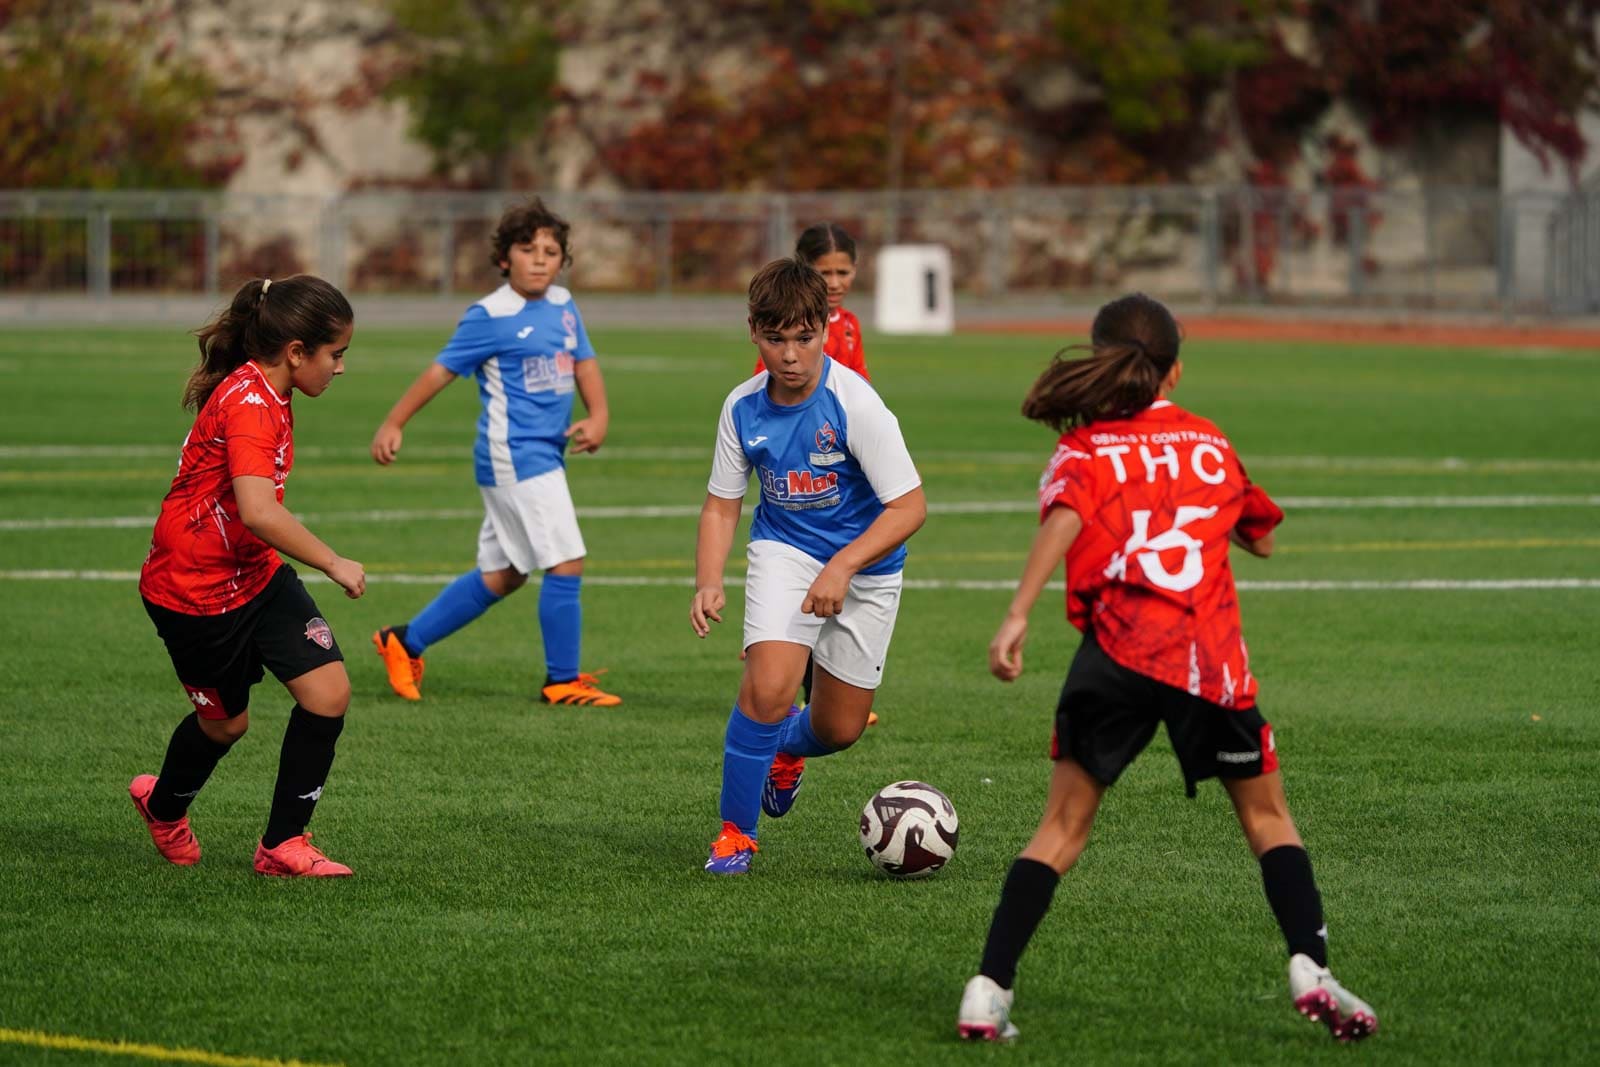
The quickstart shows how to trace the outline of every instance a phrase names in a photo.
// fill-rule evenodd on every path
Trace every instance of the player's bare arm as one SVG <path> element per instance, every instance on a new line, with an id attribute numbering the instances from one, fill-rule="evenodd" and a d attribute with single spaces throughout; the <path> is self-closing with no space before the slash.
<path id="1" fill-rule="evenodd" d="M 415 414 L 458 376 L 438 363 L 431 363 L 414 381 L 392 408 L 376 432 L 371 445 L 371 455 L 379 465 L 388 465 L 396 458 L 401 447 L 404 427 Z"/>
<path id="2" fill-rule="evenodd" d="M 1051 576 L 1062 563 L 1067 552 L 1084 525 L 1077 512 L 1066 506 L 1052 509 L 1036 533 L 1015 594 L 1006 615 L 989 647 L 989 667 L 994 676 L 1003 681 L 1014 681 L 1023 671 L 1022 651 L 1026 638 L 1031 609 Z"/>
<path id="3" fill-rule="evenodd" d="M 842 609 L 851 579 L 863 569 L 892 552 L 913 535 L 925 523 L 927 512 L 925 493 L 920 486 L 884 504 L 883 512 L 861 534 L 832 557 L 809 588 L 800 610 L 821 618 L 837 615 Z"/>
<path id="4" fill-rule="evenodd" d="M 604 381 L 597 360 L 585 359 L 575 364 L 574 373 L 576 389 L 585 406 L 587 414 L 585 418 L 573 423 L 564 433 L 571 441 L 571 451 L 575 453 L 592 453 L 598 451 L 607 436 L 609 420 L 609 411 Z"/>
<path id="5" fill-rule="evenodd" d="M 1269 558 L 1275 546 L 1275 530 L 1270 531 L 1260 538 L 1252 539 L 1245 537 L 1236 527 L 1230 534 L 1230 542 L 1253 555 L 1263 558 Z"/>
<path id="6" fill-rule="evenodd" d="M 260 540 L 295 560 L 321 571 L 343 588 L 350 599 L 359 598 L 365 591 L 365 576 L 363 564 L 340 556 L 313 534 L 278 501 L 272 479 L 258 476 L 241 476 L 233 479 L 232 483 L 241 521 Z"/>
<path id="7" fill-rule="evenodd" d="M 721 611 L 726 602 L 723 581 L 723 573 L 740 516 L 743 498 L 724 498 L 708 492 L 699 523 L 696 550 L 696 590 L 691 604 L 690 619 L 697 636 L 705 638 L 710 630 L 710 622 L 721 622 Z"/>

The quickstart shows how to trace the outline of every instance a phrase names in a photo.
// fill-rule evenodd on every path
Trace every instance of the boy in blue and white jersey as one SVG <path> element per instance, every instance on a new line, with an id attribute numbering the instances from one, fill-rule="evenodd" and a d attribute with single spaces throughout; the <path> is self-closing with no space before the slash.
<path id="1" fill-rule="evenodd" d="M 726 604 L 722 577 L 751 473 L 757 476 L 760 496 L 751 529 L 744 629 L 745 671 L 725 733 L 720 830 L 704 869 L 719 874 L 744 874 L 755 851 L 759 811 L 778 817 L 789 811 L 799 787 L 806 757 L 827 755 L 854 744 L 866 725 L 892 636 L 901 590 L 906 541 L 926 520 L 926 498 L 895 418 L 865 379 L 822 354 L 828 314 L 826 282 L 812 267 L 788 259 L 771 262 L 754 276 L 749 288 L 749 326 L 766 371 L 736 387 L 723 404 L 707 497 L 700 518 L 691 624 L 704 638 Z M 811 654 L 816 668 L 811 704 L 794 715 L 790 706 Z"/>
<path id="2" fill-rule="evenodd" d="M 381 466 L 393 462 L 401 447 L 403 426 L 457 376 L 474 375 L 482 404 L 473 462 L 486 513 L 479 535 L 477 568 L 455 580 L 407 624 L 381 628 L 373 638 L 396 694 L 419 701 L 424 649 L 475 619 L 523 584 L 535 569 L 544 571 L 538 610 L 548 670 L 540 694 L 544 703 L 615 706 L 621 699 L 598 688 L 594 675 L 580 672 L 581 578 L 586 551 L 565 477 L 564 454 L 569 440 L 575 453 L 595 452 L 605 440 L 609 419 L 604 382 L 572 293 L 553 282 L 561 268 L 569 264 L 568 224 L 536 199 L 506 211 L 494 235 L 491 258 L 508 282 L 469 308 L 441 353 L 397 401 L 372 441 L 371 454 Z M 570 425 L 574 391 L 583 398 L 588 416 Z"/>

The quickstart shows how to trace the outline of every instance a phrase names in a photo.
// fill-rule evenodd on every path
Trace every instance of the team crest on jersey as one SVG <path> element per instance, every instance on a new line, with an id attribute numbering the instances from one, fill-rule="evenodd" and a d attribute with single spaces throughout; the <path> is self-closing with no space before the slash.
<path id="1" fill-rule="evenodd" d="M 576 332 L 577 324 L 576 315 L 569 309 L 563 311 L 561 320 L 563 329 L 565 333 L 565 347 L 569 349 L 576 348 L 577 342 Z"/>
<path id="2" fill-rule="evenodd" d="M 319 616 L 309 620 L 306 625 L 305 635 L 306 639 L 314 642 L 325 650 L 331 650 L 333 643 L 333 636 L 329 624 Z"/>
<path id="3" fill-rule="evenodd" d="M 817 451 L 810 454 L 809 458 L 812 464 L 820 466 L 829 466 L 844 461 L 845 455 L 837 450 L 838 436 L 831 423 L 825 422 L 821 428 L 817 430 L 814 438 Z"/>

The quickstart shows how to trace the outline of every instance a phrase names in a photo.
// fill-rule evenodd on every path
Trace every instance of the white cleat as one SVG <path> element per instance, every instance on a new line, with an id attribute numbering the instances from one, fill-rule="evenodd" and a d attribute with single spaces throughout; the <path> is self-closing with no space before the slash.
<path id="1" fill-rule="evenodd" d="M 1342 1042 L 1358 1041 L 1376 1032 L 1379 1022 L 1372 1008 L 1341 985 L 1325 967 L 1321 967 L 1305 954 L 1296 954 L 1290 960 L 1288 974 L 1291 993 L 1297 1010 L 1313 1022 L 1321 1022 L 1326 1025 L 1333 1037 Z"/>
<path id="2" fill-rule="evenodd" d="M 1019 1035 L 1019 1029 L 1010 1022 L 1009 1014 L 1015 991 L 1003 989 L 991 979 L 980 974 L 970 979 L 964 990 L 958 1017 L 958 1033 L 964 1040 L 982 1040 L 994 1042 L 1011 1041 Z"/>

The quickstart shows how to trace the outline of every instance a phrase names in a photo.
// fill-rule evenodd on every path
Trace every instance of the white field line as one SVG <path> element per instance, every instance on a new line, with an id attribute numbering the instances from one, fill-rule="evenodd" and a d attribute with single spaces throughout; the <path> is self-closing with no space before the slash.
<path id="1" fill-rule="evenodd" d="M 1247 457 L 1249 470 L 1289 470 L 1424 473 L 1437 472 L 1482 473 L 1573 472 L 1600 471 L 1600 459 L 1566 458 L 1498 458 L 1289 455 L 1255 455 Z M 0 459 L 171 458 L 175 465 L 180 448 L 177 443 L 109 445 L 87 444 L 0 445 Z M 917 456 L 940 462 L 960 461 L 980 465 L 1034 465 L 1042 470 L 1049 457 L 1048 448 L 1035 451 L 934 450 L 918 449 Z M 642 460 L 688 460 L 709 463 L 711 448 L 707 446 L 607 446 L 593 456 L 577 457 L 574 462 L 588 462 L 592 459 Z M 472 446 L 465 445 L 405 446 L 401 457 L 419 459 L 472 458 Z M 370 453 L 362 446 L 304 446 L 296 449 L 297 458 L 364 458 Z"/>
<path id="2" fill-rule="evenodd" d="M 1600 494 L 1551 495 L 1280 497 L 1277 502 L 1287 511 L 1348 510 L 1579 508 L 1600 507 Z M 352 524 L 481 519 L 481 509 L 379 509 L 296 514 L 305 523 Z M 0 532 L 57 530 L 143 528 L 153 526 L 155 515 L 52 517 L 0 520 Z M 700 505 L 583 506 L 576 510 L 580 518 L 596 520 L 686 518 L 700 515 Z M 1034 501 L 933 501 L 927 506 L 930 514 L 1033 514 L 1038 509 Z"/>
<path id="3" fill-rule="evenodd" d="M 1600 590 L 1600 579 L 1529 579 L 1315 580 L 1265 581 L 1242 580 L 1235 583 L 1241 591 L 1269 592 L 1432 591 Z M 0 581 L 47 581 L 138 582 L 138 571 L 37 569 L 33 570 L 0 570 Z M 584 575 L 584 584 L 619 588 L 666 587 L 694 588 L 693 576 L 599 575 Z M 904 581 L 904 587 L 911 590 L 1012 591 L 1016 584 L 1013 580 L 937 579 L 912 579 Z M 460 576 L 456 573 L 426 574 L 376 573 L 367 575 L 369 583 L 403 585 L 444 585 Z M 724 580 L 726 586 L 744 587 L 745 578 L 729 575 Z M 305 581 L 327 584 L 329 579 L 315 573 L 302 576 Z M 1064 582 L 1050 582 L 1045 588 L 1063 592 Z"/>

